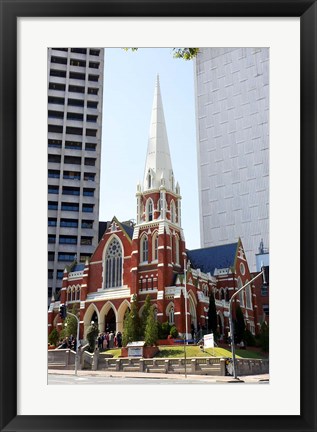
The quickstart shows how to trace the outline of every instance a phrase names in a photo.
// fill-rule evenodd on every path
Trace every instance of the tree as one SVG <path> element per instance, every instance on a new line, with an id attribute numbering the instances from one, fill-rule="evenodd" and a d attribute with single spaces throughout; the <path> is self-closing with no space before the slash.
<path id="1" fill-rule="evenodd" d="M 265 352 L 269 352 L 269 327 L 264 321 L 261 325 L 260 340 L 261 346 L 263 351 Z"/>
<path id="2" fill-rule="evenodd" d="M 180 58 L 186 60 L 191 60 L 196 57 L 199 52 L 199 48 L 174 48 L 172 49 L 173 53 L 173 57 L 176 58 Z M 131 51 L 136 51 L 140 48 L 123 48 L 126 52 L 127 51 L 131 49 Z"/>
<path id="3" fill-rule="evenodd" d="M 176 326 L 172 326 L 170 332 L 170 336 L 173 338 L 177 338 L 179 334 L 177 329 Z"/>
<path id="4" fill-rule="evenodd" d="M 173 48 L 174 53 L 173 56 L 175 58 L 180 58 L 186 60 L 191 60 L 197 56 L 199 52 L 199 48 Z"/>
<path id="5" fill-rule="evenodd" d="M 124 321 L 123 332 L 123 336 L 122 340 L 123 346 L 126 346 L 128 343 L 133 341 L 132 334 L 132 327 L 131 320 L 130 311 L 128 311 L 125 316 Z"/>
<path id="6" fill-rule="evenodd" d="M 68 337 L 72 335 L 73 335 L 75 339 L 77 336 L 77 321 L 75 317 L 71 315 L 67 315 L 67 316 L 64 322 L 64 333 L 63 331 L 64 337 Z M 71 311 L 72 314 L 77 316 L 78 312 L 78 309 L 76 305 L 74 304 Z"/>
<path id="7" fill-rule="evenodd" d="M 163 323 L 158 322 L 157 324 L 158 326 L 158 335 L 159 339 L 166 339 L 170 333 L 171 327 L 172 327 L 167 321 Z"/>
<path id="8" fill-rule="evenodd" d="M 98 329 L 97 325 L 94 323 L 92 324 L 91 324 L 87 331 L 87 335 L 86 336 L 89 346 L 89 350 L 90 352 L 94 352 L 95 348 L 96 340 L 99 332 Z"/>
<path id="9" fill-rule="evenodd" d="M 59 335 L 59 334 L 56 328 L 54 328 L 51 332 L 48 337 L 48 340 L 50 344 L 56 346 L 60 336 Z"/>
<path id="10" fill-rule="evenodd" d="M 140 340 L 140 326 L 139 309 L 137 297 L 135 293 L 132 298 L 131 307 L 131 311 L 127 315 L 124 321 L 123 344 L 125 347 L 127 343 Z"/>
<path id="11" fill-rule="evenodd" d="M 141 328 L 140 335 L 142 338 L 145 334 L 145 329 L 147 324 L 147 320 L 151 309 L 151 299 L 149 293 L 146 297 L 144 307 L 142 311 L 141 322 Z"/>
<path id="12" fill-rule="evenodd" d="M 211 330 L 214 335 L 216 335 L 217 329 L 217 323 L 218 325 L 217 318 L 217 314 L 215 300 L 214 295 L 215 294 L 211 293 L 209 299 L 208 321 L 208 330 Z"/>
<path id="13" fill-rule="evenodd" d="M 245 324 L 244 318 L 240 305 L 237 305 L 236 308 L 236 318 L 234 322 L 234 329 L 235 341 L 236 343 L 240 343 L 243 339 L 246 327 Z"/>
<path id="14" fill-rule="evenodd" d="M 145 330 L 145 335 L 144 340 L 146 345 L 149 346 L 153 346 L 156 342 L 158 338 L 158 330 L 157 323 L 155 317 L 154 307 L 151 307 L 148 315 Z"/>

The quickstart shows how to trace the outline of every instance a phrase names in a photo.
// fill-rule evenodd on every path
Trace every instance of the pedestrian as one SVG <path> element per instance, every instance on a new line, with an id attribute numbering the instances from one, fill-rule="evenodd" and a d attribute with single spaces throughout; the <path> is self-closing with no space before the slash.
<path id="1" fill-rule="evenodd" d="M 105 337 L 106 341 L 106 348 L 109 349 L 109 332 L 107 332 Z"/>
<path id="2" fill-rule="evenodd" d="M 102 341 L 103 343 L 101 332 L 98 337 L 98 348 L 100 352 L 102 349 Z"/>
<path id="3" fill-rule="evenodd" d="M 193 322 L 191 325 L 191 334 L 193 340 L 194 338 L 195 332 L 195 328 Z"/>
<path id="4" fill-rule="evenodd" d="M 117 340 L 118 348 L 121 348 L 122 346 L 122 335 L 120 331 L 117 333 Z"/>
<path id="5" fill-rule="evenodd" d="M 114 345 L 114 333 L 111 331 L 109 335 L 109 349 L 113 349 Z"/>

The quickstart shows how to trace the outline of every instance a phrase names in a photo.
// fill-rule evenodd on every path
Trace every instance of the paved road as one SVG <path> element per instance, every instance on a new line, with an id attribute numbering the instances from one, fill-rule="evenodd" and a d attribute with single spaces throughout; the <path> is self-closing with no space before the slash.
<path id="1" fill-rule="evenodd" d="M 232 383 L 263 384 L 269 382 L 269 377 L 267 374 L 254 376 L 243 377 L 239 380 L 235 381 L 230 377 L 209 376 L 195 375 L 187 375 L 187 378 L 183 375 L 168 374 L 168 375 L 150 373 L 150 374 L 139 373 L 107 372 L 98 371 L 94 372 L 90 371 L 78 371 L 78 376 L 75 376 L 73 371 L 59 370 L 50 370 L 48 376 L 48 384 L 55 385 L 83 385 L 87 384 L 92 385 L 105 385 L 109 384 L 114 385 L 122 384 L 126 385 L 129 384 L 154 385 L 199 384 L 228 384 Z"/>
<path id="2" fill-rule="evenodd" d="M 185 380 L 181 380 L 166 378 L 150 378 L 128 377 L 112 377 L 92 376 L 78 377 L 67 375 L 53 375 L 49 374 L 48 377 L 48 384 L 63 385 L 81 385 L 85 384 L 94 385 L 118 385 L 122 384 L 125 385 L 129 384 L 138 385 L 155 385 L 160 384 L 158 385 L 195 384 L 208 384 L 211 382 L 205 381 L 200 381 L 189 379 Z"/>

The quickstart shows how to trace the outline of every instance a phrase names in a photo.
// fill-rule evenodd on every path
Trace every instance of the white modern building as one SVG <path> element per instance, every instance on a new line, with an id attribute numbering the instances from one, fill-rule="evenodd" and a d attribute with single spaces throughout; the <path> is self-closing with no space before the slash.
<path id="1" fill-rule="evenodd" d="M 269 48 L 201 48 L 195 62 L 195 82 L 199 186 L 201 246 L 205 247 L 229 243 L 241 238 L 252 272 L 256 270 L 256 258 L 262 238 L 265 249 L 269 247 Z"/>
<path id="2" fill-rule="evenodd" d="M 48 216 L 48 298 L 57 293 L 62 285 L 63 272 L 66 265 L 74 261 L 83 262 L 92 254 L 98 243 L 99 203 L 100 168 L 102 113 L 103 79 L 104 63 L 104 49 L 96 48 L 48 48 Z"/>

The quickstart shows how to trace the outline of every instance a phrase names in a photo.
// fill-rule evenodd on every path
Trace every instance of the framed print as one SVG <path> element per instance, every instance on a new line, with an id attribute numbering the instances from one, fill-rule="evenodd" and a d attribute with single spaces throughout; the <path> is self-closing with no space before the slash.
<path id="1" fill-rule="evenodd" d="M 90 1 L 40 2 L 1 0 L 1 175 L 1 250 L 0 318 L 1 322 L 1 431 L 52 430 L 103 430 L 108 431 L 141 430 L 170 431 L 183 429 L 192 430 L 316 430 L 315 400 L 316 396 L 316 306 L 314 265 L 316 251 L 315 216 L 316 184 L 315 174 L 316 118 L 316 1 L 285 0 L 280 2 L 260 1 L 152 2 Z M 176 46 L 203 47 L 268 47 L 270 54 L 270 167 L 270 239 L 272 294 L 270 301 L 270 383 L 253 385 L 241 384 L 189 385 L 139 385 L 93 385 L 77 380 L 75 385 L 47 385 L 47 306 L 43 294 L 43 285 L 47 284 L 47 147 L 43 144 L 47 138 L 47 51 L 53 46 L 84 47 L 172 47 Z M 125 118 L 116 126 L 119 134 Z"/>

